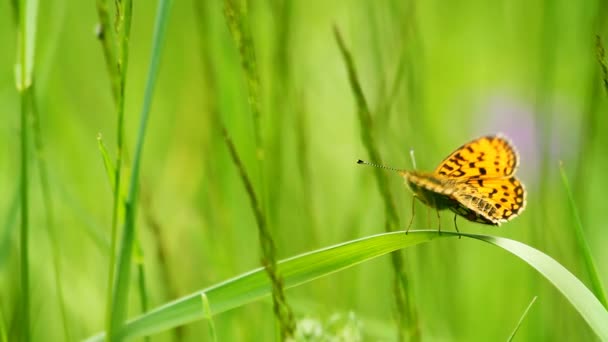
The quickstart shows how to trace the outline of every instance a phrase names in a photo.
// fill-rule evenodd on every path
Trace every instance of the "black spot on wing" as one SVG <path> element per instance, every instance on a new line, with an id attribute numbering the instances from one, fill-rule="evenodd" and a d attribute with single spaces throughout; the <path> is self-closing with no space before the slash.
<path id="1" fill-rule="evenodd" d="M 468 161 L 466 159 L 462 157 L 460 153 L 456 153 L 454 156 L 454 158 L 460 161 L 464 162 Z"/>

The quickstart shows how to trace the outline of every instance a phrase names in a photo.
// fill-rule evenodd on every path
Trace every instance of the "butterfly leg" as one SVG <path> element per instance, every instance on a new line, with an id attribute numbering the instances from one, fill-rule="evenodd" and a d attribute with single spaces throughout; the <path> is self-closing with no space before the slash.
<path id="1" fill-rule="evenodd" d="M 457 216 L 458 215 L 454 214 L 454 225 L 456 230 L 458 234 L 459 240 L 461 237 L 457 224 Z"/>
<path id="2" fill-rule="evenodd" d="M 415 207 L 415 204 L 416 196 L 413 196 L 412 200 L 412 204 L 411 217 L 408 225 L 406 231 L 406 235 L 407 235 L 413 223 Z"/>
<path id="3" fill-rule="evenodd" d="M 437 208 L 436 212 L 438 221 L 438 234 L 441 235 L 441 223 L 439 210 Z"/>

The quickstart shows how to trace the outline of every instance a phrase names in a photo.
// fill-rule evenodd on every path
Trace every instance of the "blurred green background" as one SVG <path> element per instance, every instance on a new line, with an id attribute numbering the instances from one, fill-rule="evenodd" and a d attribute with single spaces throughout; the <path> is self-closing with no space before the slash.
<path id="1" fill-rule="evenodd" d="M 528 189 L 528 206 L 519 218 L 498 228 L 459 221 L 460 231 L 503 236 L 526 243 L 552 256 L 588 284 L 574 233 L 574 221 L 559 174 L 558 160 L 564 163 L 590 246 L 605 284 L 608 280 L 605 216 L 608 181 L 606 94 L 596 53 L 596 33 L 606 45 L 606 1 L 314 1 L 250 1 L 248 14 L 259 68 L 264 172 L 267 180 L 265 204 L 279 259 L 384 231 L 384 207 L 372 170 L 355 165 L 356 159 L 369 159 L 361 139 L 361 129 L 371 131 L 385 165 L 411 169 L 410 149 L 414 150 L 418 169 L 430 171 L 456 147 L 483 134 L 504 132 L 520 150 L 521 162 L 518 174 Z M 258 173 L 252 118 L 243 71 L 219 1 L 174 1 L 144 149 L 138 224 L 151 308 L 260 266 L 260 246 L 248 197 L 213 118 L 221 116 L 249 173 Z M 41 1 L 35 71 L 35 89 L 58 237 L 68 327 L 73 339 L 82 339 L 104 329 L 112 202 L 112 194 L 96 139 L 100 134 L 113 157 L 116 152 L 116 115 L 102 49 L 94 33 L 98 18 L 94 1 Z M 411 287 L 410 296 L 423 340 L 506 340 L 532 297 L 539 296 L 517 336 L 519 340 L 589 340 L 596 338 L 572 306 L 542 277 L 509 253 L 467 239 L 442 239 L 404 251 L 405 268 Z M 287 299 L 299 320 L 345 340 L 396 341 L 393 273 L 388 256 L 361 265 L 287 291 Z M 19 280 L 19 97 L 14 84 L 16 33 L 10 0 L 0 2 L 0 106 L 4 118 L 0 128 L 0 315 L 10 338 L 19 336 L 20 285 Z M 47 224 L 32 147 L 30 217 L 31 333 L 34 340 L 65 340 L 56 292 Z M 127 182 L 149 60 L 155 2 L 134 2 L 126 99 L 127 160 L 123 180 Z M 261 341 L 276 338 L 270 298 L 219 315 L 214 319 L 218 341 Z M 373 126 L 361 127 L 344 62 L 331 30 L 335 24 L 352 54 L 373 119 Z M 154 341 L 207 339 L 208 323 L 202 321 L 152 337 Z M 396 173 L 388 175 L 402 224 L 410 221 L 412 196 Z M 435 215 L 418 203 L 413 229 L 437 229 Z M 130 318 L 141 313 L 135 285 L 131 286 Z M 452 215 L 443 213 L 442 229 L 453 230 Z"/>

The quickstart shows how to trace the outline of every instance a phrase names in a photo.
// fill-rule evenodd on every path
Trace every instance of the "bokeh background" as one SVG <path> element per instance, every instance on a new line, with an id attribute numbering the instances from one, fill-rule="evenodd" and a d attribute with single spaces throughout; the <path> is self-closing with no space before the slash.
<path id="1" fill-rule="evenodd" d="M 461 231 L 513 238 L 549 254 L 589 285 L 574 233 L 574 221 L 559 172 L 560 159 L 571 183 L 586 235 L 604 283 L 608 282 L 605 218 L 608 162 L 605 146 L 608 142 L 607 94 L 597 57 L 596 34 L 606 45 L 606 1 L 597 1 L 321 1 L 250 1 L 248 14 L 259 68 L 264 171 L 268 180 L 266 203 L 270 227 L 281 258 L 384 231 L 384 207 L 372 170 L 355 164 L 356 159 L 369 159 L 361 139 L 361 130 L 371 131 L 385 165 L 412 169 L 410 150 L 414 150 L 417 169 L 430 171 L 455 148 L 478 136 L 499 131 L 511 138 L 522 156 L 518 174 L 528 189 L 528 206 L 519 218 L 498 228 L 459 221 Z M 223 120 L 248 171 L 257 172 L 257 155 L 245 77 L 223 13 L 223 1 L 174 1 L 144 150 L 138 229 L 151 308 L 260 266 L 260 246 L 250 202 L 213 117 L 217 114 Z M 98 19 L 94 0 L 40 2 L 35 78 L 35 94 L 50 182 L 69 330 L 73 339 L 82 339 L 104 329 L 112 202 L 112 192 L 98 147 L 99 135 L 113 156 L 116 152 L 116 115 L 102 49 L 94 33 Z M 594 335 L 576 311 L 544 278 L 512 255 L 468 239 L 441 239 L 402 252 L 422 340 L 506 340 L 532 297 L 539 296 L 517 335 L 520 340 L 592 340 Z M 287 291 L 287 299 L 299 320 L 324 335 L 345 340 L 396 341 L 392 267 L 387 256 Z M 20 290 L 19 285 L 19 97 L 14 84 L 16 33 L 10 0 L 0 2 L 0 106 L 3 122 L 0 126 L 0 313 L 9 337 L 19 337 Z M 46 217 L 41 197 L 38 168 L 31 168 L 31 231 L 30 252 L 33 340 L 65 340 L 57 296 Z M 150 55 L 155 2 L 134 2 L 126 99 L 127 176 L 129 172 Z M 276 338 L 271 302 L 268 298 L 217 316 L 214 321 L 219 341 L 261 341 Z M 344 62 L 332 31 L 336 25 L 351 52 L 374 121 L 372 126 L 362 128 Z M 154 336 L 152 341 L 201 340 L 209 336 L 207 323 L 202 321 Z M 397 174 L 389 175 L 401 222 L 410 221 L 412 196 Z M 417 204 L 414 229 L 437 229 L 436 216 Z M 141 313 L 133 284 L 129 316 Z M 442 229 L 453 230 L 452 215 L 442 215 Z"/>

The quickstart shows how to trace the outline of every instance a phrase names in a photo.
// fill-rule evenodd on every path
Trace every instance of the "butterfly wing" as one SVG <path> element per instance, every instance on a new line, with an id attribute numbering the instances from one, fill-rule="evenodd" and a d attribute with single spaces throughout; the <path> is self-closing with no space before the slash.
<path id="1" fill-rule="evenodd" d="M 439 175 L 450 178 L 492 178 L 507 177 L 513 175 L 516 169 L 518 162 L 518 155 L 514 147 L 506 138 L 499 135 L 481 137 L 463 145 L 446 158 L 433 172 Z"/>
<path id="2" fill-rule="evenodd" d="M 480 178 L 467 180 L 457 185 L 457 190 L 452 194 L 452 198 L 458 203 L 450 207 L 451 210 L 464 217 L 472 221 L 488 224 L 499 225 L 519 215 L 524 209 L 526 204 L 524 187 L 516 177 L 511 177 L 484 179 Z"/>

